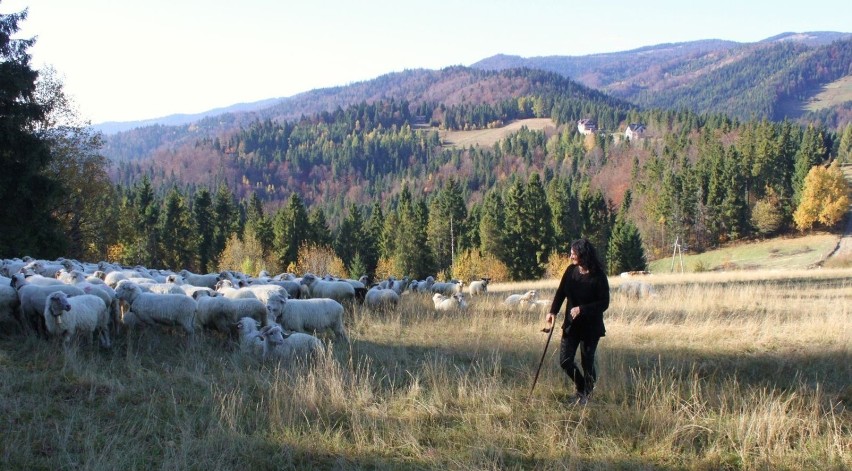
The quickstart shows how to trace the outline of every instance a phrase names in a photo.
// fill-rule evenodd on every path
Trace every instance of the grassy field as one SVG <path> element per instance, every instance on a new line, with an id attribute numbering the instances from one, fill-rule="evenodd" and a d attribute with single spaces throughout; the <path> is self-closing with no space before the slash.
<path id="1" fill-rule="evenodd" d="M 378 313 L 356 308 L 348 315 L 350 345 L 332 345 L 327 355 L 311 366 L 264 363 L 242 356 L 222 339 L 205 333 L 187 348 L 181 334 L 150 331 L 131 341 L 122 334 L 110 352 L 83 345 L 64 354 L 60 345 L 0 330 L 0 469 L 198 469 L 207 471 L 241 469 L 852 469 L 852 268 L 654 275 L 644 279 L 654 284 L 658 297 L 627 300 L 616 293 L 622 278 L 611 278 L 612 302 L 606 315 L 607 333 L 598 350 L 599 381 L 592 402 L 582 407 L 567 401 L 572 392 L 557 364 L 558 337 L 550 345 L 537 387 L 530 396 L 530 385 L 547 336 L 539 331 L 546 308 L 517 311 L 502 306 L 505 295 L 538 288 L 544 300 L 552 296 L 556 281 L 492 285 L 488 296 L 473 298 L 468 312 L 436 313 L 427 296 L 407 294 L 394 312 Z"/>
<path id="2" fill-rule="evenodd" d="M 657 273 L 712 271 L 795 269 L 812 268 L 825 261 L 838 244 L 840 236 L 836 234 L 822 233 L 800 237 L 780 238 L 756 242 L 741 243 L 699 254 L 685 253 L 656 260 L 649 263 L 649 271 Z M 844 264 L 852 267 L 849 261 L 834 260 L 830 264 Z"/>
<path id="3" fill-rule="evenodd" d="M 529 129 L 537 131 L 546 130 L 555 130 L 556 125 L 552 119 L 546 118 L 533 118 L 514 121 L 502 127 L 498 128 L 468 131 L 441 131 L 440 136 L 443 143 L 444 147 L 469 147 L 471 146 L 490 147 L 510 134 L 516 132 L 525 126 Z"/>
<path id="4" fill-rule="evenodd" d="M 848 101 L 852 101 L 852 76 L 845 76 L 840 79 L 821 87 L 820 91 L 810 98 L 805 105 L 805 109 L 809 111 L 815 111 L 843 103 Z"/>

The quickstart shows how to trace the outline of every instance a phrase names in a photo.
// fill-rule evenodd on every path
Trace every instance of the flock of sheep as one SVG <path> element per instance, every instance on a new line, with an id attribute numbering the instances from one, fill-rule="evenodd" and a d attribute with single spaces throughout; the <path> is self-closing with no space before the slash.
<path id="1" fill-rule="evenodd" d="M 346 309 L 358 303 L 371 310 L 396 309 L 404 293 L 429 293 L 436 311 L 468 310 L 467 296 L 482 296 L 488 292 L 489 277 L 470 282 L 466 294 L 460 281 L 438 282 L 431 276 L 422 281 L 390 278 L 370 285 L 365 277 L 357 280 L 307 274 L 299 277 L 289 274 L 252 276 L 230 271 L 198 275 L 185 270 L 177 272 L 134 267 L 129 268 L 104 262 L 94 264 L 65 259 L 51 261 L 26 258 L 0 260 L 0 321 L 16 323 L 22 332 L 33 332 L 43 338 L 60 337 L 67 348 L 78 337 L 88 338 L 91 344 L 96 340 L 102 348 L 109 348 L 117 335 L 130 333 L 140 328 L 157 326 L 179 328 L 190 342 L 199 330 L 215 331 L 239 343 L 240 352 L 260 358 L 290 359 L 320 354 L 325 350 L 321 335 L 330 331 L 338 342 L 349 342 L 344 321 Z M 511 308 L 530 308 L 547 304 L 539 299 L 536 289 L 525 293 L 509 295 L 503 303 Z"/>

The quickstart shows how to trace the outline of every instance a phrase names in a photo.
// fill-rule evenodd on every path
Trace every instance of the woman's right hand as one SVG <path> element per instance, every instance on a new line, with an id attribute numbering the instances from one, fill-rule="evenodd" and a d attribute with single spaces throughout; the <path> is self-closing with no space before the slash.
<path id="1" fill-rule="evenodd" d="M 555 315 L 551 313 L 548 313 L 545 320 L 546 326 L 542 330 L 542 332 L 549 333 L 551 328 L 552 328 L 554 323 L 555 317 Z"/>

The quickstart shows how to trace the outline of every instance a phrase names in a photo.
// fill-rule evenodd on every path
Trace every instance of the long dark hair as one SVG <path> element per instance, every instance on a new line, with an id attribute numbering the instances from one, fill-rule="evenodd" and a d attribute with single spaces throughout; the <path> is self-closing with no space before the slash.
<path id="1" fill-rule="evenodd" d="M 603 267 L 598 255 L 597 251 L 592 243 L 587 238 L 581 238 L 572 242 L 571 249 L 577 254 L 577 258 L 580 265 L 586 268 L 591 272 L 600 273 L 604 273 Z"/>

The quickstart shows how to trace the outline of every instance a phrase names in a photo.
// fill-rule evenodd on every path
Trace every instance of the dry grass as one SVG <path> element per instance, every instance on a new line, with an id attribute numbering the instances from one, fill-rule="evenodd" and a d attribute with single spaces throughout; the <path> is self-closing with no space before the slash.
<path id="1" fill-rule="evenodd" d="M 674 469 L 849 469 L 852 465 L 852 321 L 852 270 L 812 270 L 649 276 L 659 297 L 639 300 L 613 295 L 598 356 L 599 383 L 593 401 L 585 407 L 566 403 L 571 391 L 556 364 L 557 338 L 550 347 L 534 395 L 527 395 L 546 338 L 539 330 L 546 307 L 534 312 L 509 310 L 500 304 L 505 295 L 538 288 L 545 300 L 552 295 L 556 280 L 490 286 L 490 295 L 473 299 L 467 313 L 435 313 L 427 296 L 406 295 L 396 312 L 376 313 L 357 308 L 348 316 L 352 346 L 333 345 L 329 354 L 312 366 L 258 364 L 230 350 L 222 339 L 205 335 L 187 350 L 178 334 L 146 333 L 129 347 L 123 336 L 108 353 L 83 346 L 64 356 L 59 345 L 8 333 L 0 335 L 0 468 L 8 469 Z M 614 293 L 623 279 L 611 278 Z"/>
<path id="2" fill-rule="evenodd" d="M 529 118 L 514 121 L 502 127 L 468 131 L 441 131 L 440 136 L 443 143 L 444 147 L 462 147 L 466 148 L 471 146 L 490 147 L 510 134 L 517 132 L 523 127 L 527 127 L 530 131 L 538 131 L 553 132 L 556 128 L 556 124 L 551 118 Z"/>

